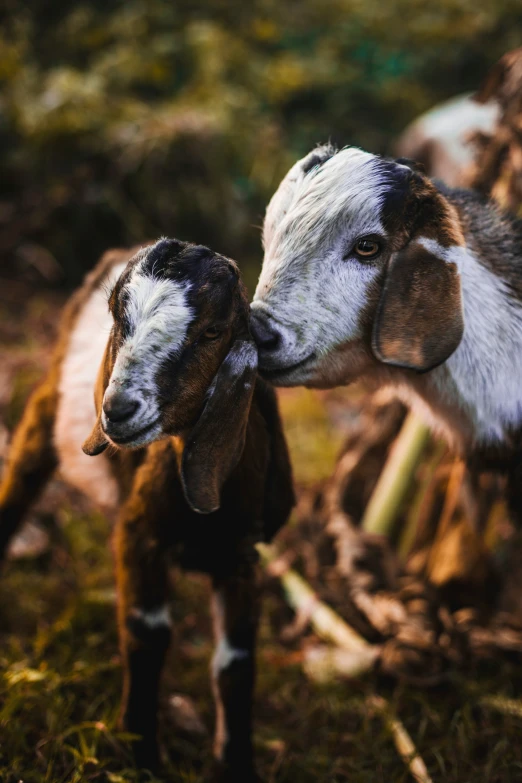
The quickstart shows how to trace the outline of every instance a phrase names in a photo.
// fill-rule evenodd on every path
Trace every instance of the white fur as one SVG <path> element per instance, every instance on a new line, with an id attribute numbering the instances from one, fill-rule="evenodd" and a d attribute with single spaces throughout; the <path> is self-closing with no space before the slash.
<path id="1" fill-rule="evenodd" d="M 219 640 L 212 661 L 212 668 L 215 674 L 227 669 L 233 662 L 247 659 L 251 654 L 249 650 L 235 647 L 231 645 L 225 630 L 225 609 L 222 595 L 214 593 L 212 598 L 214 627 L 215 634 Z"/>
<path id="2" fill-rule="evenodd" d="M 264 238 L 265 259 L 252 306 L 254 311 L 275 318 L 282 338 L 279 351 L 267 358 L 266 369 L 276 368 L 301 362 L 312 354 L 325 355 L 335 347 L 360 335 L 360 314 L 367 302 L 367 290 L 379 272 L 375 265 L 362 263 L 354 257 L 347 257 L 359 237 L 370 234 L 386 235 L 379 216 L 384 196 L 383 175 L 376 157 L 353 147 L 338 152 L 319 167 L 299 176 L 295 166 L 281 185 L 282 194 L 276 193 L 268 208 Z M 306 366 L 285 378 L 285 382 L 305 383 L 309 376 Z"/>
<path id="3" fill-rule="evenodd" d="M 71 485 L 83 492 L 96 503 L 108 508 L 114 508 L 118 500 L 118 489 L 107 459 L 103 454 L 93 459 L 82 452 L 82 444 L 90 434 L 96 419 L 94 400 L 94 385 L 103 356 L 112 325 L 112 318 L 108 310 L 106 288 L 113 285 L 127 264 L 118 264 L 111 269 L 108 276 L 92 294 L 79 313 L 71 333 L 66 355 L 63 362 L 59 387 L 60 396 L 55 425 L 54 438 L 60 461 L 60 473 Z"/>
<path id="4" fill-rule="evenodd" d="M 457 264 L 461 272 L 465 327 L 463 339 L 457 350 L 444 364 L 451 383 L 445 381 L 446 373 L 438 369 L 431 374 L 436 385 L 443 398 L 450 400 L 472 419 L 475 442 L 486 444 L 502 440 L 510 427 L 520 426 L 522 422 L 522 307 L 510 297 L 505 282 L 481 264 L 469 250 L 451 249 L 445 253 L 446 259 Z"/>
<path id="5" fill-rule="evenodd" d="M 474 152 L 473 145 L 469 143 L 469 137 L 478 130 L 491 135 L 499 115 L 499 105 L 492 101 L 485 104 L 478 104 L 470 94 L 458 96 L 434 107 L 411 123 L 401 135 L 397 143 L 397 154 L 414 160 L 425 159 L 426 147 L 430 149 L 429 160 L 429 175 L 443 180 L 450 186 L 462 185 L 463 177 L 467 168 L 473 162 Z"/>
<path id="6" fill-rule="evenodd" d="M 467 247 L 456 246 L 445 248 L 432 239 L 418 238 L 418 242 L 430 252 L 449 263 L 454 263 L 460 273 L 465 325 L 463 338 L 458 348 L 441 367 L 426 375 L 426 385 L 432 389 L 431 399 L 440 398 L 440 406 L 435 405 L 431 410 L 423 402 L 415 399 L 415 394 L 402 383 L 398 384 L 400 396 L 419 411 L 434 429 L 441 431 L 451 440 L 451 436 L 438 415 L 437 408 L 452 408 L 465 427 L 468 421 L 471 426 L 471 438 L 474 444 L 489 444 L 502 441 L 510 428 L 518 426 L 522 423 L 522 306 L 511 297 L 504 281 L 485 267 Z"/>
<path id="7" fill-rule="evenodd" d="M 246 660 L 250 655 L 249 650 L 238 648 L 231 646 L 226 637 L 222 637 L 217 646 L 213 658 L 212 664 L 214 671 L 219 672 L 227 669 L 236 661 Z"/>
<path id="8" fill-rule="evenodd" d="M 172 624 L 168 605 L 164 605 L 156 609 L 147 611 L 135 606 L 131 611 L 131 615 L 141 621 L 147 628 L 152 629 L 163 627 L 171 627 Z"/>
<path id="9" fill-rule="evenodd" d="M 127 295 L 126 314 L 129 325 L 129 335 L 119 350 L 106 394 L 110 395 L 121 388 L 140 404 L 140 408 L 129 424 L 133 429 L 138 430 L 158 420 L 159 410 L 156 395 L 156 374 L 164 360 L 170 355 L 175 355 L 182 345 L 193 314 L 186 301 L 188 283 L 183 284 L 169 279 L 162 279 L 151 276 L 144 271 L 144 260 L 136 265 L 126 286 Z"/>

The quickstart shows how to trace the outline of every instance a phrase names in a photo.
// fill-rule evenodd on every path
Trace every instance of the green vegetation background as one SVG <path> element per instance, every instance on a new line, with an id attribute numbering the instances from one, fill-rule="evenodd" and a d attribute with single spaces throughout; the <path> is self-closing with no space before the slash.
<path id="1" fill-rule="evenodd" d="M 208 243 L 241 261 L 252 285 L 260 258 L 259 228 L 266 203 L 288 166 L 316 143 L 330 139 L 340 144 L 356 144 L 377 152 L 388 152 L 392 138 L 415 116 L 441 99 L 475 88 L 498 56 L 522 42 L 522 5 L 519 0 L 341 0 L 145 0 L 68 2 L 64 0 L 6 0 L 0 15 L 0 262 L 8 272 L 54 283 L 74 285 L 108 245 L 134 243 L 163 234 Z"/>

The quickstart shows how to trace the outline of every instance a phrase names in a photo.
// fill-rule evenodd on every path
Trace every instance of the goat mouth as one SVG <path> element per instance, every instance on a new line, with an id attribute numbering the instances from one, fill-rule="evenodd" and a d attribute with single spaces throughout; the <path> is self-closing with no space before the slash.
<path id="1" fill-rule="evenodd" d="M 160 419 L 158 418 L 142 429 L 135 431 L 131 434 L 126 436 L 118 437 L 105 433 L 112 443 L 118 446 L 123 446 L 135 443 L 137 441 L 141 441 L 143 437 L 152 432 L 156 428 L 159 423 Z"/>
<path id="2" fill-rule="evenodd" d="M 272 369 L 265 369 L 260 366 L 260 374 L 266 379 L 270 381 L 274 381 L 298 370 L 303 368 L 308 363 L 317 358 L 317 354 L 314 350 L 308 356 L 296 363 Z"/>

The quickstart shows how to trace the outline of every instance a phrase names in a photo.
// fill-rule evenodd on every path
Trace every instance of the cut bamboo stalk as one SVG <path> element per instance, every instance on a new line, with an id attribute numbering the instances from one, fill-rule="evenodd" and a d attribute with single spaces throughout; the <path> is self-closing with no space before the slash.
<path id="1" fill-rule="evenodd" d="M 361 524 L 362 529 L 367 533 L 383 535 L 390 535 L 393 524 L 398 514 L 402 502 L 411 483 L 421 455 L 429 439 L 429 428 L 413 413 L 409 413 L 394 443 L 385 465 L 365 511 Z"/>
<path id="2" fill-rule="evenodd" d="M 380 714 L 384 721 L 387 728 L 391 734 L 395 745 L 399 754 L 408 768 L 413 778 L 419 783 L 432 783 L 432 780 L 428 773 L 426 766 L 422 758 L 419 754 L 410 736 L 403 724 L 393 712 L 388 702 L 377 694 L 368 699 L 368 703 L 372 707 Z"/>
<path id="3" fill-rule="evenodd" d="M 361 673 L 372 668 L 380 652 L 380 647 L 369 643 L 343 620 L 333 609 L 319 599 L 312 587 L 295 571 L 289 568 L 282 560 L 273 546 L 261 543 L 256 546 L 262 562 L 268 572 L 280 578 L 288 603 L 296 613 L 305 614 L 309 619 L 310 625 L 321 638 L 332 643 L 341 648 L 357 654 L 360 660 L 359 669 Z"/>
<path id="4" fill-rule="evenodd" d="M 400 536 L 398 547 L 398 554 L 401 561 L 405 563 L 417 539 L 417 534 L 424 524 L 433 503 L 435 493 L 436 473 L 446 451 L 446 445 L 441 441 L 437 445 L 433 455 L 426 466 L 424 476 L 421 485 L 413 502 Z"/>

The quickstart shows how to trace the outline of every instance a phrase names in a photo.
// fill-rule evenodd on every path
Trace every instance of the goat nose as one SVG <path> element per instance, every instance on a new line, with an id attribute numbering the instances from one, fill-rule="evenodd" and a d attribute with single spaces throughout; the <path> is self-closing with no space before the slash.
<path id="1" fill-rule="evenodd" d="M 139 407 L 139 403 L 126 395 L 120 393 L 107 396 L 103 403 L 103 410 L 108 420 L 113 423 L 120 423 L 130 419 Z"/>
<path id="2" fill-rule="evenodd" d="M 258 347 L 266 351 L 273 351 L 278 348 L 280 341 L 280 334 L 267 321 L 254 314 L 252 315 L 251 327 L 256 344 L 257 343 Z"/>

